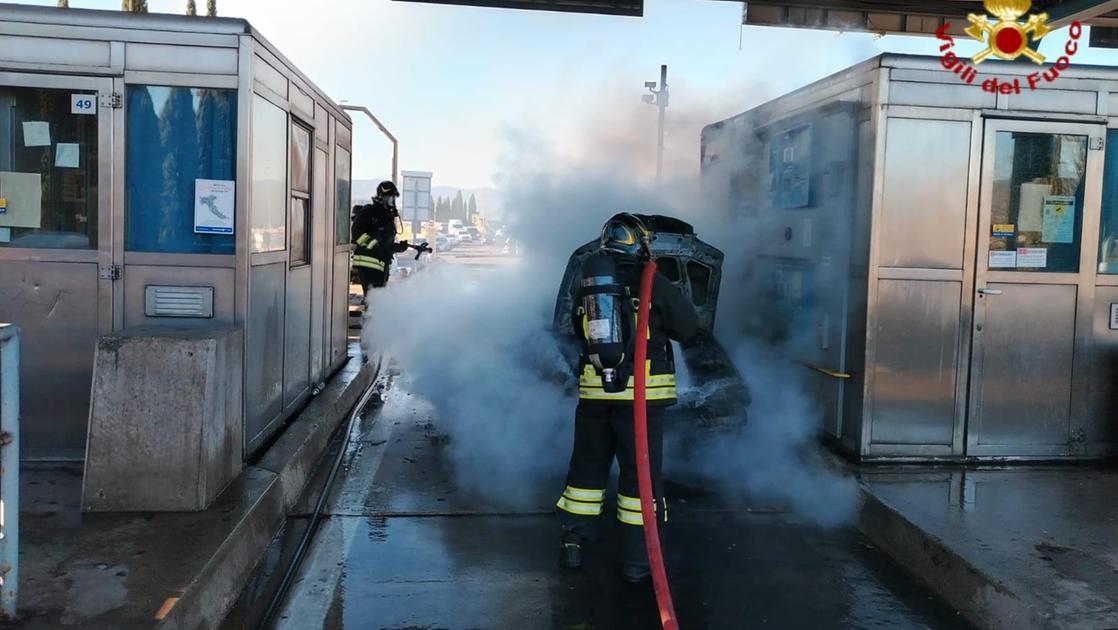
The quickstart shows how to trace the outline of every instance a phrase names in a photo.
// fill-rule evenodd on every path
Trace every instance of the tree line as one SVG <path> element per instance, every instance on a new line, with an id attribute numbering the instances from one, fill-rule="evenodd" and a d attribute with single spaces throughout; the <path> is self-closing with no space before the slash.
<path id="1" fill-rule="evenodd" d="M 125 12 L 138 13 L 148 13 L 148 7 L 147 0 L 122 0 L 121 10 Z M 207 11 L 206 15 L 209 17 L 217 17 L 216 0 L 207 0 Z M 187 16 L 197 16 L 197 8 L 195 0 L 187 0 L 186 11 Z M 58 0 L 57 6 L 60 8 L 69 8 L 69 0 Z"/>
<path id="2" fill-rule="evenodd" d="M 466 201 L 460 189 L 453 198 L 447 197 L 435 197 L 434 209 L 435 221 L 444 223 L 452 219 L 462 220 L 465 224 L 471 224 L 476 215 L 480 214 L 478 208 L 475 195 L 471 194 Z"/>

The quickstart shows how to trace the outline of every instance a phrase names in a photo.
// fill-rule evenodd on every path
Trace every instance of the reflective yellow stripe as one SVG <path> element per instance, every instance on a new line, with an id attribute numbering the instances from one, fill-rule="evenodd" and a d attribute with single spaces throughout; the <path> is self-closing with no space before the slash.
<path id="1" fill-rule="evenodd" d="M 379 242 L 379 240 L 377 239 L 373 239 L 368 246 L 369 249 L 376 247 L 376 246 Z"/>
<path id="2" fill-rule="evenodd" d="M 358 245 L 364 246 L 368 243 L 371 238 L 370 234 L 365 233 L 358 237 L 356 241 Z"/>
<path id="3" fill-rule="evenodd" d="M 619 508 L 617 512 L 617 518 L 624 524 L 638 526 L 643 526 L 643 515 L 639 512 L 633 512 Z"/>
<path id="4" fill-rule="evenodd" d="M 371 268 L 380 271 L 384 271 L 385 267 L 385 263 L 377 258 L 360 255 L 354 255 L 352 265 L 356 267 L 362 267 Z"/>
<path id="5" fill-rule="evenodd" d="M 633 511 L 641 511 L 641 505 L 639 497 L 630 497 L 619 494 L 618 497 L 618 506 L 621 508 Z"/>
<path id="6" fill-rule="evenodd" d="M 577 488 L 567 485 L 563 494 L 574 499 L 584 501 L 595 501 L 600 502 L 604 500 L 605 493 L 604 489 L 598 490 Z"/>
<path id="7" fill-rule="evenodd" d="M 635 395 L 633 391 L 629 390 L 621 392 L 613 393 L 606 392 L 600 388 L 596 389 L 590 388 L 579 388 L 579 398 L 585 400 L 614 400 L 629 401 L 634 400 Z M 646 401 L 652 401 L 670 400 L 678 398 L 676 388 L 672 387 L 666 388 L 647 389 L 646 393 Z"/>
<path id="8" fill-rule="evenodd" d="M 601 503 L 584 503 L 568 499 L 566 496 L 561 496 L 556 505 L 558 508 L 570 513 L 577 515 L 590 516 L 597 516 L 602 513 L 603 507 Z"/>
<path id="9" fill-rule="evenodd" d="M 625 524 L 639 526 L 643 526 L 643 516 L 641 512 L 639 499 L 618 494 L 618 510 L 617 512 L 618 520 Z M 668 522 L 668 512 L 666 499 L 661 499 L 665 508 L 663 515 L 663 521 Z M 654 502 L 654 511 L 658 513 L 659 504 Z"/>

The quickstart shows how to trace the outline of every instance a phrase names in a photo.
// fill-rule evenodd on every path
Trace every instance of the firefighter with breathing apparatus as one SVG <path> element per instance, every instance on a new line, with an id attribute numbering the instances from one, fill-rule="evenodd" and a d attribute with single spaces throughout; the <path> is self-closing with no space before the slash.
<path id="1" fill-rule="evenodd" d="M 623 575 L 628 582 L 641 583 L 650 577 L 638 488 L 633 416 L 634 394 L 633 369 L 645 369 L 649 458 L 657 521 L 667 522 L 667 505 L 663 496 L 661 479 L 663 408 L 676 402 L 674 358 L 670 340 L 689 341 L 700 329 L 696 312 L 682 292 L 659 272 L 654 277 L 648 330 L 636 331 L 641 265 L 649 259 L 651 233 L 640 216 L 623 212 L 610 218 L 601 230 L 600 250 L 586 259 L 581 268 L 581 280 L 574 286 L 572 328 L 583 345 L 579 361 L 579 401 L 575 415 L 575 439 L 565 489 L 557 504 L 557 514 L 562 525 L 561 562 L 569 568 L 581 567 L 583 542 L 596 538 L 595 522 L 603 511 L 606 488 L 614 456 L 620 467 L 616 515 L 623 525 L 624 562 Z M 644 366 L 634 366 L 634 346 L 639 333 L 647 339 L 647 359 Z"/>
<path id="2" fill-rule="evenodd" d="M 394 254 L 404 252 L 410 247 L 417 249 L 419 254 L 430 250 L 426 243 L 415 247 L 405 240 L 397 243 L 395 239 L 398 232 L 399 213 L 396 206 L 396 199 L 400 194 L 392 180 L 379 183 L 373 203 L 354 207 L 352 233 L 355 248 L 352 264 L 357 272 L 366 300 L 370 288 L 383 288 L 387 283 Z"/>

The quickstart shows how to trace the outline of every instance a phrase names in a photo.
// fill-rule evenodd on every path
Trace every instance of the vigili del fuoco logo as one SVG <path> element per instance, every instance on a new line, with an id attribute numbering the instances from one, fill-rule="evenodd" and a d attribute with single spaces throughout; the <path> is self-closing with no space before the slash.
<path id="1" fill-rule="evenodd" d="M 952 27 L 947 21 L 936 31 L 936 37 L 943 42 L 940 47 L 942 65 L 957 76 L 963 83 L 975 84 L 979 76 L 977 66 L 992 57 L 1011 62 L 1023 56 L 1039 65 L 1043 65 L 1047 59 L 1032 47 L 1051 32 L 1047 13 L 1032 14 L 1021 20 L 1031 9 L 1031 0 L 984 0 L 987 15 L 968 14 L 970 25 L 965 31 L 968 36 L 984 44 L 985 48 L 971 57 L 969 63 L 952 52 L 956 40 L 946 32 Z M 1069 38 L 1064 48 L 1064 53 L 1049 68 L 1029 74 L 1023 81 L 1028 89 L 1035 90 L 1043 83 L 1052 83 L 1070 66 L 1071 58 L 1078 52 L 1078 41 L 1083 35 L 1082 23 L 1075 21 L 1069 27 Z M 981 81 L 983 91 L 1006 94 L 1021 94 L 1023 84 L 1021 76 L 1010 79 L 994 76 Z"/>

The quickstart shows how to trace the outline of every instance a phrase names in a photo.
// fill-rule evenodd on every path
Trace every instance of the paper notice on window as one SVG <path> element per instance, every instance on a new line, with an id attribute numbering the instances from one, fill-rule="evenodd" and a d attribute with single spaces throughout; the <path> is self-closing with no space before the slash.
<path id="1" fill-rule="evenodd" d="M 0 227 L 0 243 L 10 243 L 11 239 L 11 228 L 5 227 Z"/>
<path id="2" fill-rule="evenodd" d="M 1050 195 L 1052 186 L 1046 184 L 1025 183 L 1021 185 L 1020 192 L 1019 211 L 1017 225 L 1019 232 L 1040 232 L 1043 228 L 1043 204 L 1045 197 Z"/>
<path id="3" fill-rule="evenodd" d="M 1076 207 L 1076 198 L 1072 196 L 1045 196 L 1043 204 L 1043 221 L 1042 240 L 1047 243 L 1072 243 L 1074 239 L 1074 231 Z"/>
<path id="4" fill-rule="evenodd" d="M 1010 251 L 989 251 L 989 263 L 988 268 L 992 269 L 1005 268 L 1017 268 L 1017 251 L 1012 250 Z"/>
<path id="5" fill-rule="evenodd" d="M 38 173 L 21 173 L 0 171 L 0 197 L 4 198 L 6 203 L 6 211 L 0 215 L 0 226 L 6 227 L 37 228 L 41 227 L 42 193 L 42 176 Z"/>
<path id="6" fill-rule="evenodd" d="M 76 143 L 58 143 L 56 147 L 55 166 L 59 168 L 79 168 L 80 156 L 80 145 Z"/>
<path id="7" fill-rule="evenodd" d="M 49 122 L 33 121 L 23 122 L 24 146 L 29 147 L 49 146 L 51 145 Z"/>
<path id="8" fill-rule="evenodd" d="M 209 234 L 234 234 L 235 204 L 235 181 L 197 179 L 196 183 L 195 198 L 195 213 L 194 232 Z"/>
<path id="9" fill-rule="evenodd" d="M 1047 258 L 1048 248 L 1019 248 L 1017 251 L 1017 268 L 1047 268 Z"/>

